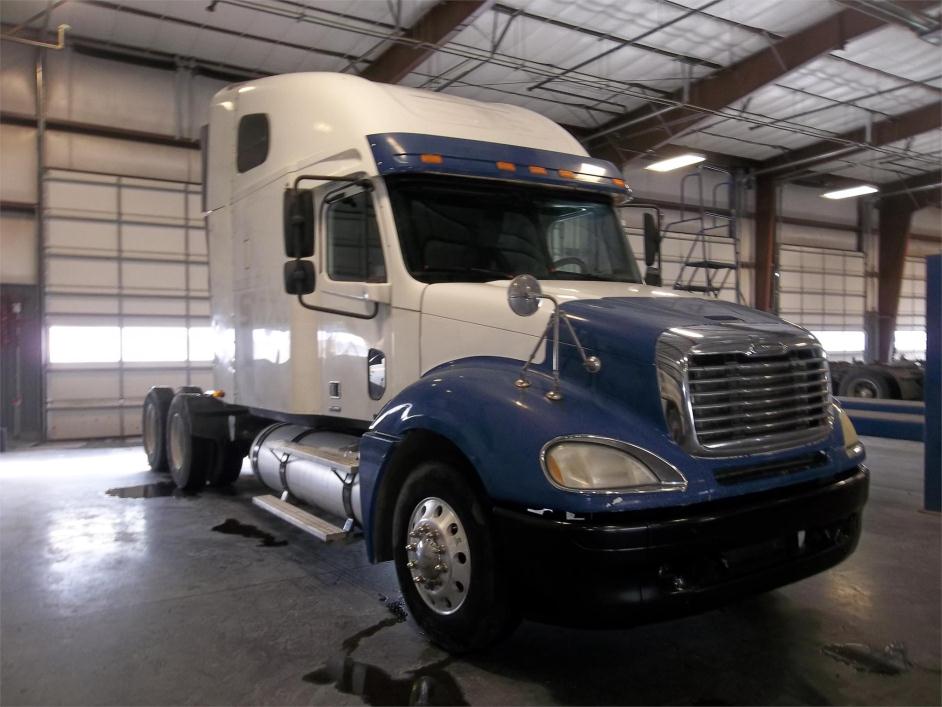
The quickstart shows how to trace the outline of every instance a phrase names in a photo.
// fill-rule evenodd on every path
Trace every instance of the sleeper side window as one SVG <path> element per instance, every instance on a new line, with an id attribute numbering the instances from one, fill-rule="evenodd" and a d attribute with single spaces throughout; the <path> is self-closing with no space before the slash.
<path id="1" fill-rule="evenodd" d="M 237 166 L 238 172 L 243 173 L 263 163 L 267 159 L 270 139 L 270 126 L 267 114 L 261 113 L 244 115 L 239 121 L 237 135 Z"/>
<path id="2" fill-rule="evenodd" d="M 326 248 L 327 274 L 331 279 L 341 281 L 386 282 L 386 273 L 379 232 L 372 199 L 370 193 L 364 191 L 344 196 L 331 202 L 326 212 Z"/>

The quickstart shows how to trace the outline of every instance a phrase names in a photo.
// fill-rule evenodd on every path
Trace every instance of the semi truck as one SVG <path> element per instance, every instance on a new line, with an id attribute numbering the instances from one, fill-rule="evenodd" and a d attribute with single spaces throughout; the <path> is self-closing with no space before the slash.
<path id="1" fill-rule="evenodd" d="M 631 192 L 615 165 L 592 157 L 561 126 L 529 110 L 326 73 L 298 73 L 232 85 L 215 94 L 203 143 L 205 209 L 209 248 L 215 391 L 153 387 L 143 405 L 143 441 L 151 468 L 166 469 L 183 490 L 236 482 L 245 458 L 268 493 L 252 498 L 257 506 L 325 541 L 361 536 L 370 562 L 393 562 L 408 610 L 429 638 L 452 652 L 483 649 L 507 635 L 522 616 L 559 624 L 613 627 L 698 611 L 818 573 L 849 557 L 858 542 L 869 480 L 863 445 L 833 397 L 825 353 L 812 335 L 765 312 L 660 287 L 657 220 L 645 216 L 643 274 L 622 225 Z"/>

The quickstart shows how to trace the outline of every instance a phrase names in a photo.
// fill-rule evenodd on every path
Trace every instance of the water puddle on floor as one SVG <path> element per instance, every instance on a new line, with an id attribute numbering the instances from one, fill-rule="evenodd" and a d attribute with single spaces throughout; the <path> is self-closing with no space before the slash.
<path id="1" fill-rule="evenodd" d="M 407 616 L 403 599 L 389 599 L 381 594 L 379 599 L 392 615 L 354 634 L 343 641 L 340 653 L 331 659 L 323 666 L 303 676 L 303 681 L 320 685 L 331 685 L 340 692 L 358 697 L 368 704 L 375 706 L 422 705 L 467 705 L 460 687 L 452 675 L 444 670 L 453 659 L 449 656 L 430 664 L 406 673 L 405 677 L 395 678 L 378 666 L 355 660 L 350 656 L 363 640 L 389 627 L 405 621 Z"/>
<path id="2" fill-rule="evenodd" d="M 248 538 L 259 540 L 258 546 L 263 547 L 280 547 L 288 544 L 287 540 L 278 540 L 273 535 L 262 530 L 252 525 L 243 523 L 233 518 L 229 518 L 222 523 L 212 528 L 212 531 L 232 535 L 237 535 Z"/>
<path id="3" fill-rule="evenodd" d="M 125 487 L 111 488 L 106 491 L 107 495 L 120 498 L 131 499 L 140 499 L 166 497 L 194 497 L 198 495 L 196 492 L 185 491 L 177 488 L 173 481 L 159 481 L 154 483 Z"/>
<path id="4" fill-rule="evenodd" d="M 856 643 L 841 643 L 839 644 L 828 644 L 823 647 L 823 652 L 830 657 L 852 667 L 861 672 L 892 676 L 907 672 L 913 667 L 908 658 L 905 645 L 898 643 L 892 643 L 881 649 L 864 644 Z"/>

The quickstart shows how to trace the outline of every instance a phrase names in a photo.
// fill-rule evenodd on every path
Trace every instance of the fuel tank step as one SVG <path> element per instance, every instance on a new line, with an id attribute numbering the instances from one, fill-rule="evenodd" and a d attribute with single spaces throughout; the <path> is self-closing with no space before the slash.
<path id="1" fill-rule="evenodd" d="M 323 542 L 329 543 L 342 538 L 345 534 L 343 529 L 298 507 L 279 499 L 272 495 L 254 496 L 253 504 L 310 534 L 314 536 Z"/>

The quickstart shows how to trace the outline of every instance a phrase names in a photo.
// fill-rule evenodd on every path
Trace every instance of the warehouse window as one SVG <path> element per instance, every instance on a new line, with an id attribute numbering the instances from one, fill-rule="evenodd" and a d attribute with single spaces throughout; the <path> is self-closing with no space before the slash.
<path id="1" fill-rule="evenodd" d="M 268 156 L 270 132 L 269 121 L 267 114 L 257 113 L 243 116 L 239 122 L 237 144 L 237 168 L 240 173 L 246 172 L 264 162 Z"/>
<path id="2" fill-rule="evenodd" d="M 360 192 L 332 202 L 327 213 L 327 270 L 331 279 L 341 281 L 386 282 L 386 274 L 379 233 L 372 200 L 369 192 Z"/>
<path id="3" fill-rule="evenodd" d="M 48 337 L 49 363 L 116 363 L 121 360 L 121 343 L 120 328 L 116 326 L 65 326 L 55 325 L 49 327 Z"/>
<path id="4" fill-rule="evenodd" d="M 155 326 L 131 326 L 122 328 L 117 326 L 88 326 L 52 325 L 48 333 L 49 362 L 55 364 L 132 362 L 137 363 L 160 362 L 187 362 L 187 344 L 189 343 L 189 362 L 212 361 L 214 356 L 214 341 L 212 327 L 197 327 Z"/>

